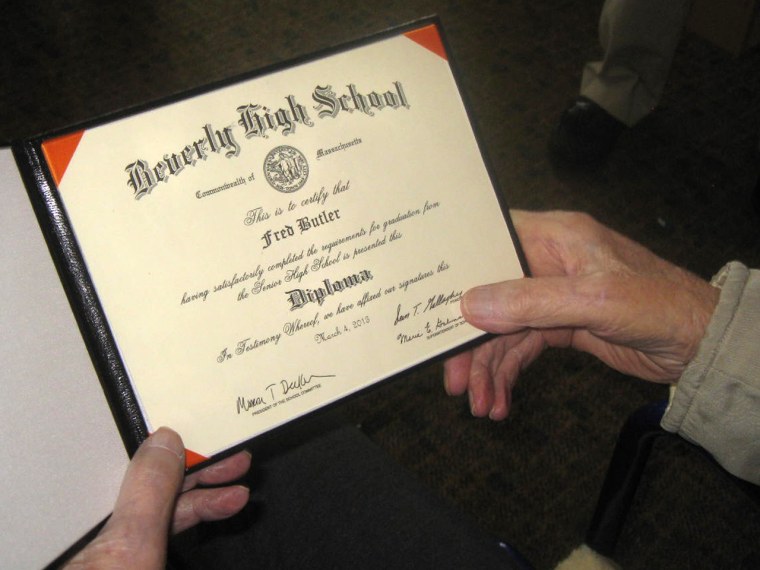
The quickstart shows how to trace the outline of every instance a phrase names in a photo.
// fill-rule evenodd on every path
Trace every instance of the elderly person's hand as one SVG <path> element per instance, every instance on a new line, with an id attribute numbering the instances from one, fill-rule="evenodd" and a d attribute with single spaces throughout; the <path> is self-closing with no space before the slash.
<path id="1" fill-rule="evenodd" d="M 196 489 L 196 485 L 218 485 L 239 479 L 249 470 L 251 458 L 247 452 L 241 452 L 188 476 L 184 476 L 184 449 L 181 438 L 169 428 L 161 428 L 143 442 L 129 465 L 112 515 L 98 535 L 81 551 L 64 566 L 67 570 L 83 568 L 131 568 L 149 570 L 165 567 L 169 534 L 180 532 L 202 521 L 218 520 L 230 517 L 240 511 L 248 501 L 249 490 L 242 486 L 234 486 Z"/>
<path id="2" fill-rule="evenodd" d="M 499 420 L 509 415 L 511 391 L 518 376 L 546 347 L 570 347 L 590 353 L 617 370 L 649 381 L 675 383 L 697 351 L 718 299 L 718 290 L 702 279 L 658 257 L 644 247 L 609 229 L 584 214 L 561 212 L 536 213 L 513 211 L 512 216 L 533 277 L 477 287 L 466 292 L 461 302 L 463 316 L 473 326 L 499 335 L 482 345 L 446 360 L 444 379 L 447 392 L 455 396 L 468 392 L 472 414 Z"/>

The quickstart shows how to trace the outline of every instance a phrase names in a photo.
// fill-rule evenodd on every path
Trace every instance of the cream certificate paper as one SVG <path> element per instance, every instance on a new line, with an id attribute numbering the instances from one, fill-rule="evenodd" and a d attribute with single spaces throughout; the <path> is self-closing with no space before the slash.
<path id="1" fill-rule="evenodd" d="M 60 196 L 150 431 L 166 424 L 181 433 L 188 449 L 206 458 L 482 335 L 459 315 L 459 298 L 471 286 L 524 276 L 520 262 L 435 26 L 420 31 L 392 36 L 79 132 L 66 171 L 57 173 Z"/>

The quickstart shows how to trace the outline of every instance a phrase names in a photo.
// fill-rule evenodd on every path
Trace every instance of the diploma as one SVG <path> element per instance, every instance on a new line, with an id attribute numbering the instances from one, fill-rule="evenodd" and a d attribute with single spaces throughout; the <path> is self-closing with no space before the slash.
<path id="1" fill-rule="evenodd" d="M 490 176 L 436 23 L 425 22 L 205 91 L 183 99 L 39 141 L 43 165 L 75 239 L 148 432 L 166 424 L 181 433 L 193 463 L 223 453 L 263 433 L 482 336 L 463 320 L 458 306 L 462 292 L 475 285 L 520 277 L 524 274 L 506 210 Z"/>

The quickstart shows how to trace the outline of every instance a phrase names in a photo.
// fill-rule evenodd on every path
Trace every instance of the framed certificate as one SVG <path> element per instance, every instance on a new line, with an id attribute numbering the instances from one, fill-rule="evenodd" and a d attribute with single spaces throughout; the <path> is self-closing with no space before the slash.
<path id="1" fill-rule="evenodd" d="M 180 432 L 188 449 L 188 467 L 230 452 L 254 437 L 483 336 L 464 322 L 459 309 L 460 295 L 471 286 L 524 276 L 524 266 L 508 214 L 490 174 L 456 80 L 439 23 L 431 19 L 139 110 L 19 144 L 14 150 L 60 267 L 119 424 L 131 448 L 158 426 L 167 425 Z"/>

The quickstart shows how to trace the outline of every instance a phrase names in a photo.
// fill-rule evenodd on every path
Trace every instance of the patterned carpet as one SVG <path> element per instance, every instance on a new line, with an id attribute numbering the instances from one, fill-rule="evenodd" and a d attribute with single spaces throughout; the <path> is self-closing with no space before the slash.
<path id="1" fill-rule="evenodd" d="M 577 90 L 582 64 L 598 55 L 596 28 L 601 0 L 484 0 L 476 3 L 424 0 L 391 0 L 378 4 L 340 1 L 139 2 L 116 4 L 80 0 L 51 0 L 4 7 L 0 31 L 4 56 L 0 62 L 0 140 L 6 141 L 58 128 L 229 77 L 435 13 L 441 16 L 479 129 L 509 205 L 524 209 L 580 209 L 706 278 L 732 258 L 760 267 L 760 225 L 749 204 L 760 169 L 757 150 L 760 127 L 760 51 L 756 49 L 734 59 L 690 33 L 683 37 L 660 108 L 624 135 L 608 163 L 596 172 L 577 174 L 553 171 L 546 157 L 546 141 L 556 118 Z M 440 494 L 461 507 L 488 530 L 512 542 L 540 569 L 552 567 L 583 539 L 618 430 L 625 418 L 641 404 L 666 396 L 665 389 L 617 374 L 585 355 L 552 350 L 526 372 L 517 386 L 512 417 L 500 424 L 470 418 L 465 401 L 448 398 L 442 390 L 440 364 L 428 365 L 348 402 L 341 410 L 387 452 Z M 657 446 L 616 553 L 624 569 L 736 568 L 759 548 L 760 514 L 704 461 L 675 440 Z"/>

